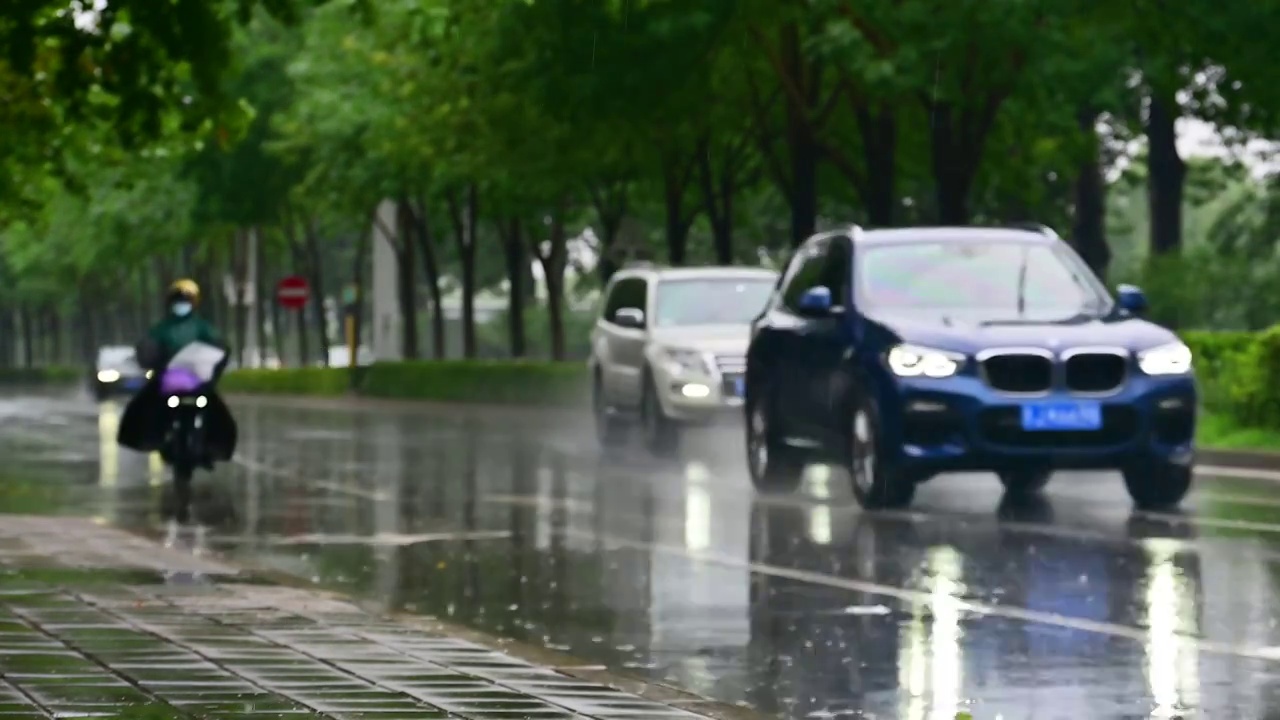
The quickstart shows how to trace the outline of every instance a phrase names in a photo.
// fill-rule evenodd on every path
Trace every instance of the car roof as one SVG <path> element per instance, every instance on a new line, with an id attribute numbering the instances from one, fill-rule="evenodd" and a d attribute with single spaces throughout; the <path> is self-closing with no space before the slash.
<path id="1" fill-rule="evenodd" d="M 127 345 L 106 345 L 100 347 L 98 352 L 100 356 L 107 355 L 116 355 L 135 354 L 135 347 Z"/>
<path id="2" fill-rule="evenodd" d="M 635 267 L 627 267 L 615 274 L 619 277 L 648 277 L 658 280 L 678 280 L 750 278 L 773 279 L 777 277 L 777 271 L 765 268 L 745 266 L 704 266 L 676 267 L 652 265 Z"/>
<path id="3" fill-rule="evenodd" d="M 1046 244 L 1060 241 L 1059 237 L 1050 230 L 1038 231 L 1020 228 L 972 226 L 968 227 L 913 227 L 867 230 L 851 233 L 857 244 L 879 244 L 883 243 L 931 241 L 962 242 L 989 241 L 1042 243 Z"/>

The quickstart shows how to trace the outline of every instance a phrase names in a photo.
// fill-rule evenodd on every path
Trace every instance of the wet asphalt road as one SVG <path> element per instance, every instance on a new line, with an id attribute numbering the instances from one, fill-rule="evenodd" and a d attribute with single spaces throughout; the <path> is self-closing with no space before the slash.
<path id="1" fill-rule="evenodd" d="M 433 615 L 509 638 L 570 652 L 589 664 L 596 663 L 781 717 L 951 718 L 966 708 L 976 718 L 1024 719 L 1181 717 L 1266 718 L 1280 705 L 1280 630 L 1276 626 L 1280 557 L 1280 478 L 1205 477 L 1180 516 L 1133 514 L 1117 476 L 1065 473 L 1054 480 L 1043 503 L 1003 504 L 995 479 L 976 475 L 938 478 L 920 493 L 912 512 L 865 514 L 854 506 L 843 474 L 815 467 L 801 496 L 755 498 L 743 473 L 737 433 L 702 433 L 681 462 L 657 463 L 640 454 L 603 461 L 585 421 L 524 411 L 399 408 L 336 411 L 257 400 L 234 405 L 243 431 L 240 460 L 203 483 L 197 513 L 216 528 L 213 540 L 229 554 L 368 598 L 386 608 Z M 119 403 L 96 406 L 84 398 L 0 398 L 0 504 L 6 512 L 81 511 L 129 526 L 154 527 L 164 485 L 155 463 L 114 446 Z"/>

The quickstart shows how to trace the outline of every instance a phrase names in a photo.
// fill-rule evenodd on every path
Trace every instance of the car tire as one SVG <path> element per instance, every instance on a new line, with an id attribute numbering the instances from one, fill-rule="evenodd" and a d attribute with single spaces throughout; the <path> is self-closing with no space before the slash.
<path id="1" fill-rule="evenodd" d="M 657 456 L 667 456 L 673 454 L 678 450 L 680 437 L 679 425 L 667 416 L 661 405 L 656 386 L 651 373 L 646 372 L 643 386 L 641 402 L 641 424 L 644 443 L 648 451 Z"/>
<path id="2" fill-rule="evenodd" d="M 103 402 L 110 398 L 110 390 L 99 384 L 94 386 L 94 396 L 97 402 Z"/>
<path id="3" fill-rule="evenodd" d="M 597 438 L 601 446 L 607 449 L 617 448 L 625 439 L 625 427 L 620 418 L 612 413 L 605 393 L 601 376 L 598 371 L 594 374 L 592 392 L 592 407 L 594 424 Z"/>
<path id="4" fill-rule="evenodd" d="M 890 462 L 886 462 L 883 457 L 878 409 L 873 401 L 863 398 L 852 403 L 852 410 L 849 414 L 846 466 L 849 471 L 853 493 L 859 504 L 867 510 L 901 508 L 911 505 L 918 484 L 917 479 Z"/>
<path id="5" fill-rule="evenodd" d="M 1053 474 L 1051 470 L 1018 470 L 997 472 L 997 475 L 1005 490 L 1006 497 L 1023 498 L 1036 495 L 1045 488 Z"/>
<path id="6" fill-rule="evenodd" d="M 748 393 L 746 405 L 746 441 L 747 465 L 753 485 L 759 493 L 792 493 L 801 485 L 806 464 L 806 458 L 802 451 L 785 444 L 773 426 L 774 405 L 771 393 L 763 387 L 759 393 Z"/>
<path id="7" fill-rule="evenodd" d="M 1165 510 L 1177 507 L 1189 491 L 1192 483 L 1193 471 L 1190 465 L 1150 462 L 1152 463 L 1139 463 L 1122 471 L 1126 488 L 1136 507 L 1142 510 Z"/>

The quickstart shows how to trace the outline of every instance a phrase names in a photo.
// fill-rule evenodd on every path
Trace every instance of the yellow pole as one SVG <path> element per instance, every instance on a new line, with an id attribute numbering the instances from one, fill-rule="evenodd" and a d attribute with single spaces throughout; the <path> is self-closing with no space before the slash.
<path id="1" fill-rule="evenodd" d="M 349 352 L 348 368 L 355 368 L 357 364 L 357 340 L 355 335 L 356 329 L 356 319 L 353 312 L 347 312 L 345 319 L 345 325 L 347 344 Z"/>

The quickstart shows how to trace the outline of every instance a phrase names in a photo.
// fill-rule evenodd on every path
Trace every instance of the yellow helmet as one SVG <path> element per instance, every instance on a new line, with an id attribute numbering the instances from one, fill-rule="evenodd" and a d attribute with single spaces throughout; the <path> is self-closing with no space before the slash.
<path id="1" fill-rule="evenodd" d="M 198 284 L 190 279 L 185 278 L 174 281 L 169 288 L 169 297 L 182 296 L 194 304 L 198 303 L 200 298 L 200 289 Z"/>

